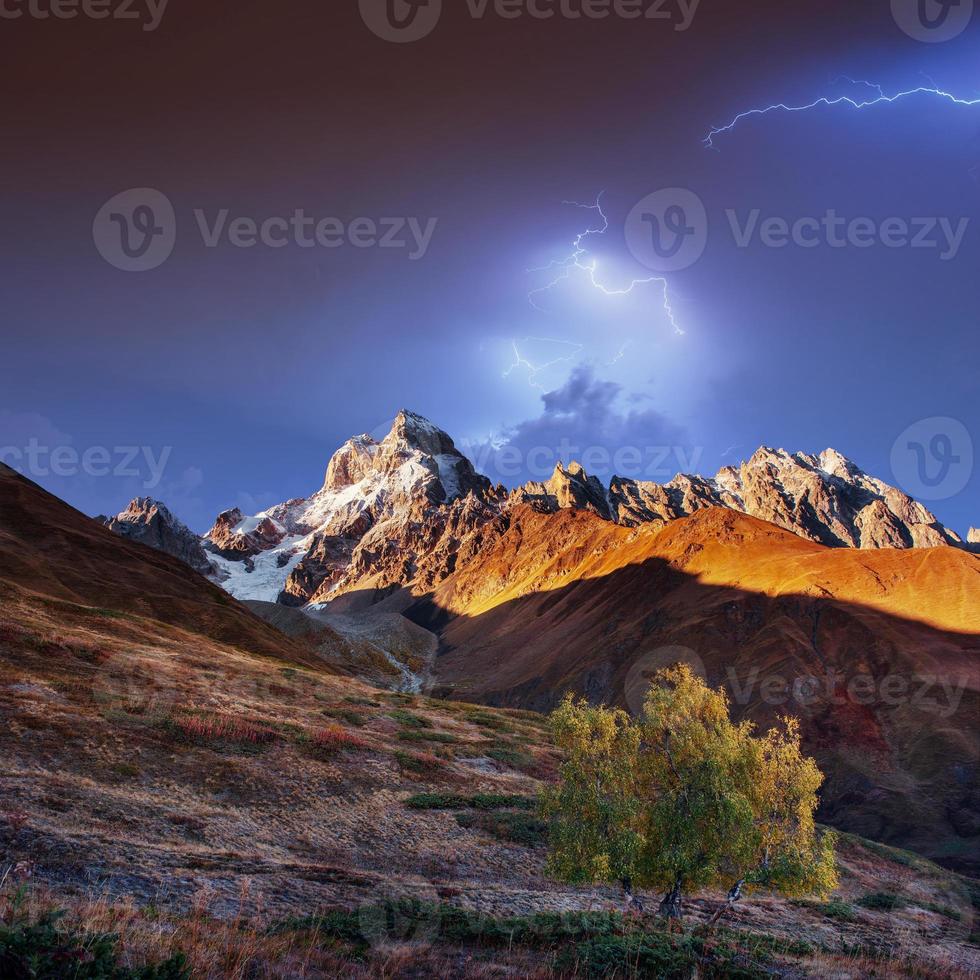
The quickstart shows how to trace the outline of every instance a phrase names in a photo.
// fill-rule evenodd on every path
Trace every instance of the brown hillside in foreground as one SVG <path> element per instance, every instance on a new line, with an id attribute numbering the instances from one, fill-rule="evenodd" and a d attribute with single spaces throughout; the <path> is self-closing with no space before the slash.
<path id="1" fill-rule="evenodd" d="M 702 664 L 710 682 L 727 686 L 736 712 L 765 725 L 787 712 L 801 717 L 808 746 L 827 774 L 823 816 L 845 828 L 919 850 L 951 865 L 977 870 L 980 823 L 978 724 L 980 717 L 980 561 L 965 552 L 949 548 L 912 551 L 848 551 L 821 547 L 759 520 L 727 510 L 709 509 L 657 530 L 618 528 L 581 511 L 546 515 L 526 507 L 494 546 L 450 577 L 412 616 L 441 630 L 441 652 L 434 669 L 435 692 L 494 704 L 549 709 L 566 689 L 621 704 L 643 684 L 643 674 L 681 658 Z M 811 678 L 816 686 L 792 697 L 792 684 Z"/>
<path id="2" fill-rule="evenodd" d="M 133 965 L 180 948 L 190 954 L 193 976 L 211 980 L 233 976 L 378 978 L 528 976 L 559 979 L 556 959 L 584 937 L 518 945 L 457 938 L 461 915 L 480 927 L 492 917 L 619 908 L 618 889 L 562 886 L 545 876 L 543 832 L 527 807 L 559 762 L 542 717 L 381 690 L 213 639 L 204 631 L 213 623 L 233 633 L 251 622 L 204 611 L 180 587 L 202 582 L 149 551 L 91 533 L 83 518 L 15 479 L 0 485 L 0 873 L 0 914 L 5 914 L 28 871 L 27 903 L 35 908 L 66 907 L 94 932 L 117 932 Z M 841 883 L 832 905 L 753 894 L 744 899 L 732 923 L 745 950 L 787 948 L 766 961 L 766 969 L 791 977 L 855 976 L 875 972 L 948 980 L 976 974 L 971 882 L 914 856 L 848 837 L 839 848 Z M 379 904 L 408 897 L 443 906 L 446 927 L 399 930 L 400 917 L 377 914 Z M 355 911 L 341 937 L 323 933 L 309 914 L 338 908 Z M 686 903 L 689 922 L 704 922 L 722 896 L 701 893 Z M 461 802 L 432 810 L 411 805 L 418 793 L 450 794 Z M 501 808 L 489 812 L 467 801 L 476 793 L 501 795 Z M 30 534 L 9 522 L 31 504 Z M 894 894 L 899 907 L 884 909 L 867 898 Z M 33 570 L 33 588 L 10 584 Z"/>
<path id="3" fill-rule="evenodd" d="M 291 640 L 260 620 L 224 592 L 176 559 L 118 536 L 0 463 L 0 591 L 10 600 L 16 595 L 125 613 L 158 621 L 256 654 L 312 664 L 321 662 L 304 646 Z"/>

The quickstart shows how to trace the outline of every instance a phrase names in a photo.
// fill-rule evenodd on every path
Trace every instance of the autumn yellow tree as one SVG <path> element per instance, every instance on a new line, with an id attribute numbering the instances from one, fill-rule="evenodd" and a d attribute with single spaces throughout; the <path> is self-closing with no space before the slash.
<path id="1" fill-rule="evenodd" d="M 628 905 L 634 901 L 632 885 L 643 841 L 639 829 L 642 823 L 642 802 L 636 794 L 640 731 L 625 711 L 575 701 L 569 695 L 550 717 L 555 742 L 565 755 L 559 782 L 543 791 L 542 808 L 550 823 L 549 871 L 558 879 L 577 885 L 610 880 L 622 884 Z"/>
<path id="2" fill-rule="evenodd" d="M 684 664 L 657 673 L 639 719 L 631 719 L 625 712 L 566 699 L 552 715 L 553 733 L 565 756 L 557 784 L 544 792 L 543 810 L 552 827 L 549 870 L 564 882 L 618 882 L 623 886 L 629 907 L 637 907 L 633 886 L 663 890 L 660 913 L 670 920 L 681 918 L 683 895 L 707 888 L 727 888 L 727 898 L 709 922 L 712 926 L 748 889 L 758 887 L 789 894 L 828 893 L 836 886 L 833 834 L 819 834 L 813 817 L 823 776 L 813 761 L 802 754 L 797 723 L 790 719 L 760 737 L 749 722 L 733 723 L 724 691 L 711 689 Z"/>

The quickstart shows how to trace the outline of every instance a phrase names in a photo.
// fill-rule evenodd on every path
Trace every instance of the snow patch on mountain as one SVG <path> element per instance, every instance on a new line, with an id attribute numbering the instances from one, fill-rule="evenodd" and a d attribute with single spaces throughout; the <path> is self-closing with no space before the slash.
<path id="1" fill-rule="evenodd" d="M 208 556 L 219 571 L 220 585 L 236 599 L 276 602 L 290 573 L 302 559 L 307 549 L 302 546 L 306 537 L 299 536 L 285 539 L 279 547 L 268 550 L 242 561 L 234 561 L 213 553 Z"/>

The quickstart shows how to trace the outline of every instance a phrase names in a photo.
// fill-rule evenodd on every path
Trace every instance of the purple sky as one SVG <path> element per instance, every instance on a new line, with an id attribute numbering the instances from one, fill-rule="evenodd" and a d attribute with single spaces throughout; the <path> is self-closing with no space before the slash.
<path id="1" fill-rule="evenodd" d="M 705 149 L 704 133 L 746 109 L 779 101 L 797 105 L 856 90 L 833 82 L 841 74 L 874 81 L 890 92 L 926 85 L 977 98 L 980 16 L 955 40 L 924 44 L 900 31 L 886 3 L 705 3 L 685 31 L 666 21 L 471 18 L 464 3 L 449 5 L 431 36 L 407 45 L 384 42 L 366 29 L 355 2 L 279 8 L 269 4 L 170 5 L 153 32 L 125 21 L 3 21 L 0 26 L 5 92 L 3 121 L 0 447 L 65 446 L 89 455 L 88 473 L 74 473 L 69 454 L 22 470 L 88 513 L 119 511 L 133 494 L 157 495 L 198 531 L 232 504 L 253 510 L 317 488 L 331 452 L 351 434 L 379 429 L 402 406 L 421 412 L 468 446 L 511 440 L 525 450 L 600 449 L 619 461 L 658 454 L 655 479 L 685 468 L 711 474 L 764 444 L 813 453 L 832 445 L 875 475 L 913 490 L 920 481 L 909 442 L 923 446 L 931 509 L 960 534 L 980 522 L 980 476 L 968 462 L 969 438 L 978 443 L 977 364 L 980 359 L 980 109 L 925 95 L 859 111 L 842 106 L 749 119 Z M 606 295 L 578 268 L 553 290 L 533 294 L 556 274 L 526 271 L 570 256 L 572 241 L 600 216 L 561 202 L 602 200 L 610 231 L 587 239 L 598 280 L 613 292 L 652 274 L 628 248 L 623 227 L 636 202 L 663 188 L 690 189 L 706 207 L 709 237 L 701 259 L 667 276 L 678 334 L 667 320 L 659 284 L 638 285 L 629 295 Z M 208 248 L 194 212 L 210 227 L 223 211 L 258 223 L 301 210 L 317 219 L 335 218 L 358 240 L 357 218 L 437 220 L 423 255 L 411 259 L 412 247 L 236 247 L 227 235 Z M 157 188 L 174 206 L 178 236 L 171 257 L 151 272 L 125 272 L 104 261 L 93 240 L 93 222 L 105 202 L 129 188 Z M 739 245 L 729 220 L 823 218 L 831 210 L 847 219 L 869 218 L 876 231 L 871 246 Z M 955 249 L 934 229 L 938 247 L 888 247 L 883 222 L 967 221 Z M 139 447 L 135 475 L 102 475 L 101 446 L 119 471 L 126 446 Z M 488 473 L 510 484 L 539 473 L 528 463 L 520 473 Z"/>

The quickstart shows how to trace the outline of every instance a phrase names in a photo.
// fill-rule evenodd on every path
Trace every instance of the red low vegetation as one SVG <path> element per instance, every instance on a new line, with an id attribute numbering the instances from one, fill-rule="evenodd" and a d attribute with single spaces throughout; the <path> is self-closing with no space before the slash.
<path id="1" fill-rule="evenodd" d="M 193 715 L 174 718 L 174 725 L 186 736 L 205 741 L 218 741 L 241 742 L 255 744 L 265 744 L 273 741 L 278 737 L 278 733 L 272 729 L 247 720 L 218 714 L 211 715 Z"/>
<path id="2" fill-rule="evenodd" d="M 338 751 L 342 749 L 353 749 L 366 747 L 368 743 L 362 738 L 339 725 L 330 725 L 313 733 L 311 741 L 316 748 L 326 751 Z"/>

